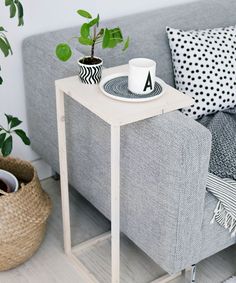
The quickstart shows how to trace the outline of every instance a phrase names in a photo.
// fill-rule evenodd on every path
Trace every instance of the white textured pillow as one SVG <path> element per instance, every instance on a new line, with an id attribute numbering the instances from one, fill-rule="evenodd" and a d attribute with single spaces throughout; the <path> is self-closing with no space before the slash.
<path id="1" fill-rule="evenodd" d="M 192 96 L 196 102 L 190 107 L 182 109 L 183 113 L 196 119 L 215 112 L 236 106 L 236 26 L 231 27 L 212 29 L 193 31 L 184 31 L 168 27 L 166 28 L 172 55 L 176 87 L 181 91 Z"/>

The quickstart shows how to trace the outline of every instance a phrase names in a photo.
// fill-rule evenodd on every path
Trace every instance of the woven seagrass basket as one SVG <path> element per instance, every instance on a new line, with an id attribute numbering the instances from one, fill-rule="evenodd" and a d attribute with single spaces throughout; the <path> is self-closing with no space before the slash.
<path id="1" fill-rule="evenodd" d="M 51 202 L 49 196 L 42 189 L 36 172 L 33 166 L 28 162 L 17 159 L 0 157 L 0 169 L 6 170 L 15 175 L 19 182 L 20 186 L 17 192 L 7 194 L 1 191 L 0 200 L 0 271 L 11 269 L 21 264 L 30 258 L 37 250 L 43 241 L 45 233 L 47 219 L 51 211 Z"/>

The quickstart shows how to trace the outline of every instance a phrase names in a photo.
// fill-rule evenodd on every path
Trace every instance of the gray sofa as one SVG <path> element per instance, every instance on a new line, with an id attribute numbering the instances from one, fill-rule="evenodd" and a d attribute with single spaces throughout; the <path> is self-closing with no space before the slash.
<path id="1" fill-rule="evenodd" d="M 121 133 L 121 229 L 129 238 L 169 273 L 175 273 L 235 243 L 226 230 L 217 224 L 209 225 L 217 202 L 213 196 L 206 192 L 206 182 L 211 146 L 211 134 L 207 129 L 197 122 L 176 111 L 123 127 Z M 209 0 L 162 9 L 112 20 L 105 23 L 114 26 L 119 25 L 132 39 L 130 49 L 124 54 L 119 49 L 102 51 L 98 48 L 97 55 L 102 57 L 106 67 L 127 63 L 131 57 L 148 57 L 157 61 L 157 74 L 169 84 L 174 85 L 171 59 L 165 30 L 166 26 L 184 29 L 201 29 L 235 25 L 236 21 L 236 0 Z M 24 40 L 23 47 L 24 72 L 28 119 L 33 149 L 52 166 L 55 171 L 59 171 L 58 160 L 57 133 L 54 80 L 77 74 L 76 59 L 87 51 L 83 48 L 74 52 L 73 59 L 66 63 L 62 63 L 55 58 L 54 51 L 56 44 L 71 37 L 78 32 L 79 27 L 76 27 L 33 36 Z M 70 184 L 76 189 L 106 216 L 110 219 L 110 130 L 107 124 L 68 98 L 66 104 L 69 176 Z"/>

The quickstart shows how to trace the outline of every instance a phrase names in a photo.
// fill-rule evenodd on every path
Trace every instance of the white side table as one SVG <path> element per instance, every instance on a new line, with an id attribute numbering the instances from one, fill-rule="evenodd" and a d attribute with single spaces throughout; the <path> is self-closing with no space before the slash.
<path id="1" fill-rule="evenodd" d="M 111 99 L 104 95 L 100 90 L 98 85 L 90 85 L 82 84 L 77 76 L 56 80 L 56 99 L 58 131 L 59 152 L 61 183 L 62 207 L 64 242 L 65 252 L 73 262 L 86 277 L 86 282 L 99 282 L 92 274 L 77 258 L 73 253 L 74 250 L 78 251 L 83 248 L 93 245 L 111 236 L 112 250 L 112 283 L 120 283 L 120 127 L 124 125 L 135 122 L 188 106 L 190 106 L 193 102 L 192 98 L 178 91 L 170 86 L 168 86 L 164 95 L 158 99 L 147 102 L 139 103 L 135 103 L 123 102 Z M 111 235 L 107 233 L 78 245 L 72 248 L 71 243 L 70 213 L 69 206 L 67 155 L 66 150 L 65 115 L 64 104 L 64 96 L 66 95 L 70 97 L 108 123 L 111 127 Z M 124 65 L 116 67 L 103 70 L 103 76 L 127 71 L 128 65 Z M 174 277 L 165 277 L 155 280 L 155 282 L 167 282 Z"/>

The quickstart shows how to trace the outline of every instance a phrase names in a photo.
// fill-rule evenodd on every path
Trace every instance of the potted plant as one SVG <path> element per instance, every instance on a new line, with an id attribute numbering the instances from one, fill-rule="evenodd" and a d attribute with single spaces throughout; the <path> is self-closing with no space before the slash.
<path id="1" fill-rule="evenodd" d="M 38 249 L 43 241 L 46 229 L 47 220 L 50 214 L 52 207 L 51 201 L 47 193 L 43 191 L 35 169 L 29 162 L 16 158 L 10 157 L 13 147 L 13 137 L 17 136 L 22 140 L 25 145 L 30 145 L 30 140 L 24 131 L 19 127 L 22 122 L 16 117 L 5 114 L 7 121 L 7 127 L 0 126 L 0 204 L 1 218 L 0 241 L 0 271 L 9 270 L 27 261 Z M 22 219 L 19 221 L 19 214 Z"/>
<path id="2" fill-rule="evenodd" d="M 25 145 L 30 145 L 30 140 L 26 134 L 19 126 L 19 125 L 23 122 L 16 117 L 13 117 L 15 116 L 5 114 L 5 116 L 7 120 L 7 127 L 2 127 L 4 126 L 0 125 L 0 150 L 3 157 L 6 157 L 10 155 L 12 151 L 13 147 L 13 139 L 14 135 L 18 136 L 22 141 Z M 19 185 L 17 180 L 15 176 L 9 172 L 1 169 L 0 172 L 0 189 L 8 193 L 17 191 Z"/>
<path id="3" fill-rule="evenodd" d="M 89 12 L 80 9 L 76 12 L 82 17 L 88 20 L 84 23 L 83 23 L 80 29 L 80 35 L 72 38 L 77 39 L 80 44 L 92 47 L 91 48 L 90 55 L 85 57 L 79 58 L 78 62 L 79 68 L 79 76 L 82 82 L 88 84 L 92 84 L 99 83 L 101 77 L 103 62 L 101 58 L 95 56 L 95 46 L 98 44 L 102 44 L 102 48 L 114 48 L 119 44 L 123 44 L 123 52 L 127 49 L 129 45 L 129 37 L 124 41 L 120 27 L 112 28 L 99 28 L 100 24 L 100 19 L 99 14 L 94 19 Z M 56 56 L 62 61 L 67 61 L 72 55 L 72 50 L 69 43 L 59 43 L 56 48 Z"/>
<path id="4" fill-rule="evenodd" d="M 44 192 L 40 184 L 35 168 L 29 162 L 14 158 L 8 156 L 12 153 L 13 143 L 13 136 L 18 136 L 26 145 L 30 145 L 30 141 L 25 132 L 19 127 L 22 122 L 16 117 L 5 114 L 7 121 L 6 127 L 0 126 L 0 206 L 1 216 L 0 243 L 0 271 L 8 270 L 15 267 L 29 259 L 37 250 L 42 242 L 45 234 L 47 219 L 51 211 L 51 201 L 46 192 Z M 18 26 L 23 25 L 23 7 L 19 0 L 5 0 L 5 5 L 10 8 L 10 17 L 12 18 L 18 15 Z M 6 36 L 6 31 L 0 24 L 0 51 L 6 58 L 13 53 L 9 42 Z M 4 82 L 0 75 L 0 85 Z"/>
<path id="5" fill-rule="evenodd" d="M 12 151 L 13 137 L 14 133 L 19 136 L 25 144 L 30 145 L 30 140 L 22 129 L 17 128 L 22 122 L 16 117 L 10 115 L 5 115 L 7 119 L 8 123 L 6 128 L 0 125 L 0 150 L 3 157 L 9 156 Z M 18 182 L 14 175 L 4 170 L 0 170 L 0 189 L 7 192 L 13 192 L 17 191 L 18 187 Z M 18 17 L 18 26 L 22 26 L 24 24 L 23 17 L 23 7 L 20 1 L 16 0 L 5 0 L 5 6 L 9 8 L 10 14 L 10 18 Z M 10 43 L 7 38 L 6 33 L 7 32 L 3 26 L 0 26 L 0 50 L 5 57 L 13 54 Z M 0 75 L 0 86 L 3 82 L 3 79 Z"/>

